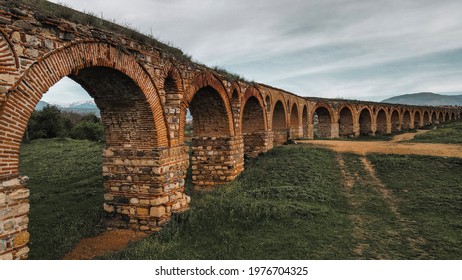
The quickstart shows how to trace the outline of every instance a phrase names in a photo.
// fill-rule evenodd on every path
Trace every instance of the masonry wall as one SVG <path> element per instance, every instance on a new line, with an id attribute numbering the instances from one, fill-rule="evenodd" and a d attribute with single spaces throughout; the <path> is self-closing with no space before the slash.
<path id="1" fill-rule="evenodd" d="M 234 180 L 244 169 L 244 140 L 242 136 L 240 137 L 192 137 L 192 162 L 191 166 L 192 170 L 192 181 L 196 189 L 208 189 L 214 186 L 219 185 Z"/>
<path id="2" fill-rule="evenodd" d="M 22 177 L 20 178 L 11 178 L 0 183 L 0 260 L 27 259 L 29 251 L 27 244 L 29 241 L 28 224 L 29 220 L 28 216 L 29 210 L 29 191 L 27 188 L 27 177 Z"/>
<path id="3" fill-rule="evenodd" d="M 191 198 L 184 194 L 184 189 L 186 172 L 189 165 L 189 149 L 186 145 L 181 147 L 149 150 L 123 149 L 105 149 L 104 154 L 103 167 L 104 185 L 106 191 L 104 209 L 113 217 L 108 221 L 110 227 L 129 227 L 136 230 L 152 232 L 157 230 L 168 221 L 173 212 L 187 209 Z"/>
<path id="4" fill-rule="evenodd" d="M 256 157 L 262 153 L 264 153 L 273 148 L 273 132 L 260 131 L 261 132 L 247 133 L 243 134 L 244 140 L 244 152 L 247 157 L 252 157 L 252 158 Z"/>

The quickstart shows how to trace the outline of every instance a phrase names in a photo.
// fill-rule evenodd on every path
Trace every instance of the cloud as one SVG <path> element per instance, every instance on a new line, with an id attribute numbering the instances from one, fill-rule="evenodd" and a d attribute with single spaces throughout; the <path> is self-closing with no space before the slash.
<path id="1" fill-rule="evenodd" d="M 181 0 L 135 0 L 130 2 L 110 0 L 60 0 L 72 7 L 91 11 L 106 18 L 114 18 L 123 23 L 128 22 L 145 33 L 150 33 L 181 48 L 201 62 L 211 66 L 219 65 L 248 78 L 273 85 L 301 95 L 315 95 L 327 97 L 377 98 L 418 91 L 462 91 L 457 79 L 462 65 L 462 18 L 460 14 L 462 2 L 455 0 L 390 0 L 386 1 L 334 0 L 315 1 L 297 0 L 288 1 L 276 0 L 236 0 L 232 1 L 208 0 L 193 1 Z"/>

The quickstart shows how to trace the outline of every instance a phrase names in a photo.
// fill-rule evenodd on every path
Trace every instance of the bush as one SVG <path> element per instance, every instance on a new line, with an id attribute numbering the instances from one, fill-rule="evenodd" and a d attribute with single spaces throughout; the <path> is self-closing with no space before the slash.
<path id="1" fill-rule="evenodd" d="M 100 122 L 83 121 L 74 126 L 73 128 L 70 135 L 72 139 L 87 139 L 93 141 L 104 141 L 105 139 L 104 131 L 103 127 Z"/>

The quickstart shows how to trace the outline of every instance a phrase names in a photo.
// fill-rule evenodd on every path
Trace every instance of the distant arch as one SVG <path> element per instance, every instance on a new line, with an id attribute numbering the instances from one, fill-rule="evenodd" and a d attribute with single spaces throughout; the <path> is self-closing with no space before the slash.
<path id="1" fill-rule="evenodd" d="M 421 123 L 421 115 L 420 111 L 416 110 L 414 114 L 414 128 L 416 128 L 416 129 L 421 127 L 422 126 Z"/>
<path id="2" fill-rule="evenodd" d="M 376 121 L 377 129 L 377 134 L 382 135 L 387 133 L 387 123 L 388 125 L 387 118 L 388 120 L 386 112 L 382 107 L 377 113 Z"/>
<path id="3" fill-rule="evenodd" d="M 353 136 L 354 134 L 354 125 L 353 112 L 350 108 L 349 106 L 344 106 L 339 112 L 339 135 L 344 137 Z"/>
<path id="4" fill-rule="evenodd" d="M 296 103 L 293 103 L 291 110 L 290 119 L 290 133 L 292 138 L 299 138 L 300 136 L 300 125 L 299 116 L 298 107 Z"/>
<path id="5" fill-rule="evenodd" d="M 391 132 L 394 133 L 398 132 L 401 130 L 401 126 L 399 113 L 397 109 L 396 109 L 392 111 L 391 116 Z"/>
<path id="6" fill-rule="evenodd" d="M 360 135 L 371 135 L 372 133 L 372 115 L 369 109 L 368 108 L 364 108 L 360 111 L 359 118 L 359 123 L 360 131 Z"/>
<path id="7" fill-rule="evenodd" d="M 331 138 L 332 136 L 332 116 L 331 112 L 332 112 L 330 107 L 324 104 L 318 104 L 313 110 L 312 117 L 312 121 L 314 129 L 314 137 L 317 138 Z"/>
<path id="8" fill-rule="evenodd" d="M 410 111 L 408 110 L 406 110 L 403 115 L 402 131 L 403 130 L 410 130 L 411 126 L 411 118 Z"/>

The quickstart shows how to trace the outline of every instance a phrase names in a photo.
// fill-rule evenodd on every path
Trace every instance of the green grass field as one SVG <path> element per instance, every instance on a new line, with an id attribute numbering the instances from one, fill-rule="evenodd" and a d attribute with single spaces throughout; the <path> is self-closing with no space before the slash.
<path id="1" fill-rule="evenodd" d="M 30 220 L 29 229 L 31 236 L 29 246 L 31 250 L 29 259 L 61 259 L 65 253 L 70 251 L 81 238 L 95 235 L 100 232 L 104 219 L 104 213 L 102 207 L 103 201 L 102 166 L 102 150 L 103 144 L 83 140 L 59 139 L 40 139 L 21 146 L 20 173 L 29 176 L 30 200 L 31 207 L 29 216 Z"/>
<path id="2" fill-rule="evenodd" d="M 414 139 L 410 140 L 410 142 L 431 143 L 455 144 L 462 144 L 462 121 L 451 122 L 453 123 L 444 124 L 440 125 L 437 130 L 432 130 L 424 134 L 417 135 Z"/>
<path id="3" fill-rule="evenodd" d="M 461 173 L 462 159 L 415 156 L 370 155 L 366 158 L 375 168 L 376 178 L 365 167 L 362 156 L 351 154 L 340 154 L 313 146 L 291 145 L 276 148 L 254 160 L 248 161 L 245 170 L 236 180 L 209 193 L 192 193 L 191 211 L 174 216 L 169 224 L 159 233 L 131 244 L 128 248 L 101 258 L 112 259 L 462 259 L 462 177 Z M 81 237 L 94 235 L 100 232 L 104 219 L 102 194 L 101 157 L 102 144 L 85 141 L 53 140 L 34 141 L 21 147 L 21 174 L 30 176 L 31 204 L 30 222 L 31 244 L 31 259 L 60 259 Z M 345 188 L 345 174 L 351 177 L 352 188 Z M 344 166 L 340 167 L 339 158 L 343 160 Z"/>

